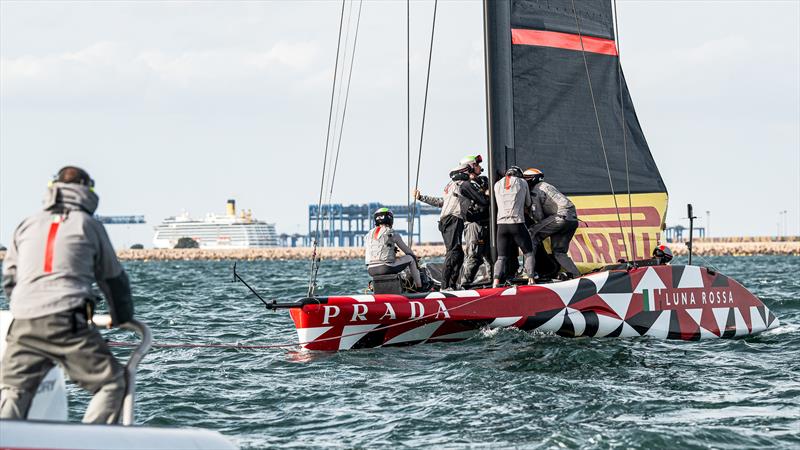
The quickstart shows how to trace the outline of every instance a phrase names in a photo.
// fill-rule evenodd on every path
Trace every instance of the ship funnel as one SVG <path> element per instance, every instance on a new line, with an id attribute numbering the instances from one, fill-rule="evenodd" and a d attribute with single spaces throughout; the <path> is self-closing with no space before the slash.
<path id="1" fill-rule="evenodd" d="M 235 199 L 229 199 L 228 201 L 227 199 L 226 212 L 228 216 L 230 216 L 235 217 L 236 213 L 235 203 Z"/>

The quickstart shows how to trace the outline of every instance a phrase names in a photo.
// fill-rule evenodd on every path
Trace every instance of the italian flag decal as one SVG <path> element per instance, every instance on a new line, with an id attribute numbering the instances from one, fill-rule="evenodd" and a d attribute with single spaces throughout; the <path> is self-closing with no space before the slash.
<path id="1" fill-rule="evenodd" d="M 643 311 L 656 311 L 656 301 L 655 296 L 651 290 L 645 289 L 642 291 L 643 299 Z"/>

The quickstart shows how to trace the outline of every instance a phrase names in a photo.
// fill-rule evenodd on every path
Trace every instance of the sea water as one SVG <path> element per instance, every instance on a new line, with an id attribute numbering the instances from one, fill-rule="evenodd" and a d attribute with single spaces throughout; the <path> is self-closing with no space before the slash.
<path id="1" fill-rule="evenodd" d="M 799 448 L 800 442 L 800 257 L 710 257 L 708 262 L 755 292 L 782 322 L 780 328 L 745 339 L 682 342 L 648 339 L 564 338 L 509 329 L 483 334 L 468 341 L 329 353 L 299 351 L 295 329 L 286 311 L 270 312 L 243 285 L 232 281 L 232 261 L 124 262 L 133 286 L 137 318 L 151 325 L 155 343 L 291 345 L 287 347 L 253 350 L 230 348 L 154 348 L 141 363 L 138 377 L 136 423 L 153 426 L 202 427 L 219 431 L 244 448 L 295 447 L 403 447 L 646 448 Z M 306 261 L 239 262 L 237 271 L 266 298 L 289 301 L 306 293 L 309 267 Z M 361 260 L 322 262 L 319 286 L 320 293 L 362 293 L 368 281 Z M 79 421 L 90 396 L 70 386 L 70 419 Z M 108 340 L 134 342 L 132 334 L 121 331 L 103 331 Z M 130 349 L 113 349 L 123 359 Z M 0 309 L 8 306 L 0 293 Z"/>

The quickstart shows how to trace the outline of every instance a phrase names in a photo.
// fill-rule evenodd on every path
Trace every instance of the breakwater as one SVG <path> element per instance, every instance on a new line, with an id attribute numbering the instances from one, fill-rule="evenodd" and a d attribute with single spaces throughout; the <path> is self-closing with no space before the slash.
<path id="1" fill-rule="evenodd" d="M 154 249 L 120 250 L 116 253 L 121 260 L 158 261 L 173 260 L 305 260 L 311 258 L 312 249 L 308 247 L 294 247 L 290 248 L 222 249 Z M 699 240 L 694 242 L 695 254 L 706 256 L 743 256 L 766 255 L 783 255 L 800 256 L 800 241 L 796 240 L 769 241 L 763 240 L 715 241 Z M 328 247 L 316 249 L 322 260 L 335 260 L 358 259 L 365 257 L 363 247 Z M 445 250 L 443 245 L 416 245 L 413 250 L 421 258 L 439 257 L 444 256 Z M 682 243 L 668 244 L 676 256 L 682 256 L 687 254 L 686 244 Z M 0 251 L 0 261 L 4 258 L 5 252 Z"/>

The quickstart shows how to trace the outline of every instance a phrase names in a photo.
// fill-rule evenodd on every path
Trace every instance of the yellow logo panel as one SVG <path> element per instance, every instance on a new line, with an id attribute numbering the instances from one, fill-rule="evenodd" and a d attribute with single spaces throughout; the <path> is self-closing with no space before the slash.
<path id="1" fill-rule="evenodd" d="M 570 245 L 570 256 L 583 273 L 603 265 L 613 263 L 622 258 L 629 260 L 650 258 L 654 248 L 660 243 L 664 226 L 668 200 L 667 193 L 646 193 L 644 194 L 632 194 L 630 205 L 627 194 L 616 194 L 618 211 L 614 203 L 614 195 L 573 196 L 569 199 L 575 204 L 580 224 Z"/>

